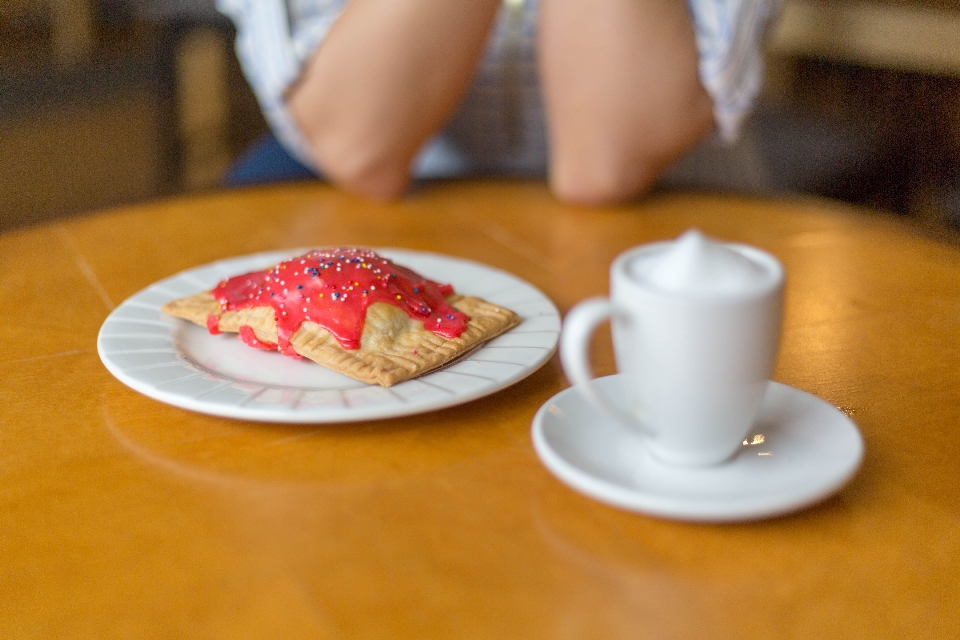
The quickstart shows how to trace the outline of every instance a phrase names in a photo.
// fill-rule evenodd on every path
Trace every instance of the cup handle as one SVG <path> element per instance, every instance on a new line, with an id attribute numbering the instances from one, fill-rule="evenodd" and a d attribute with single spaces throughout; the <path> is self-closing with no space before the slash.
<path id="1" fill-rule="evenodd" d="M 564 373 L 577 390 L 594 406 L 634 429 L 648 430 L 635 416 L 612 404 L 597 392 L 592 382 L 594 376 L 589 362 L 588 349 L 591 336 L 599 325 L 615 316 L 629 318 L 629 313 L 606 298 L 597 297 L 588 299 L 576 305 L 566 316 L 561 334 L 560 357 Z"/>

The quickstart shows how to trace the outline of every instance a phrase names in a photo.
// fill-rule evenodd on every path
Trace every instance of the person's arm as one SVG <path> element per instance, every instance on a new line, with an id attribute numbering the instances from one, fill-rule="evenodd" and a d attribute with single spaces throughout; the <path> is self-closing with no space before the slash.
<path id="1" fill-rule="evenodd" d="M 499 0 L 351 0 L 289 94 L 288 106 L 309 143 L 314 159 L 327 178 L 345 189 L 371 198 L 386 199 L 400 195 L 409 185 L 410 164 L 423 143 L 445 124 L 468 87 L 486 42 L 488 32 L 499 5 Z"/>
<path id="2" fill-rule="evenodd" d="M 693 24 L 685 0 L 542 0 L 539 45 L 540 65 L 550 144 L 550 184 L 560 199 L 581 204 L 604 204 L 633 198 L 651 187 L 664 168 L 713 128 L 712 102 L 699 82 Z"/>

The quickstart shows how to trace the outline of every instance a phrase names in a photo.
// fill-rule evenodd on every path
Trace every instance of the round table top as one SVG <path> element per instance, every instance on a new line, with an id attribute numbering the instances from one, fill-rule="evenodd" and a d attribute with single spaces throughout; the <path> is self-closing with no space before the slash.
<path id="1" fill-rule="evenodd" d="M 370 204 L 316 183 L 223 192 L 113 210 L 0 235 L 0 331 L 4 348 L 0 357 L 0 638 L 582 638 L 797 638 L 960 637 L 960 248 L 922 235 L 893 217 L 822 200 L 663 193 L 622 208 L 584 209 L 559 205 L 539 183 L 478 181 L 431 184 L 397 203 Z M 763 521 L 720 525 L 676 522 L 623 511 L 589 499 L 556 480 L 540 463 L 530 439 L 531 421 L 539 406 L 568 385 L 555 358 L 520 383 L 486 398 L 423 415 L 351 424 L 285 425 L 215 418 L 164 405 L 123 386 L 99 362 L 95 336 L 110 310 L 133 293 L 173 273 L 222 258 L 302 246 L 400 247 L 459 256 L 507 270 L 537 286 L 564 312 L 584 297 L 606 294 L 608 263 L 626 247 L 675 237 L 693 226 L 716 238 L 752 244 L 777 255 L 788 271 L 783 338 L 774 379 L 818 396 L 853 418 L 863 435 L 866 456 L 857 475 L 835 496 L 797 513 Z M 594 348 L 597 373 L 613 373 L 609 339 L 602 331 Z"/>

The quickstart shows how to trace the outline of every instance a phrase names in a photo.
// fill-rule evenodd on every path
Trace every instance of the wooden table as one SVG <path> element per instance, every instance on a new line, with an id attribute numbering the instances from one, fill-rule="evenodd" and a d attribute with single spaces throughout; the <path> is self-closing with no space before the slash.
<path id="1" fill-rule="evenodd" d="M 584 210 L 559 205 L 540 184 L 476 182 L 429 185 L 402 202 L 372 205 L 316 184 L 234 192 L 148 204 L 0 236 L 0 380 L 0 638 L 958 638 L 960 630 L 960 248 L 922 237 L 892 218 L 823 201 L 664 194 L 624 209 Z M 775 379 L 818 395 L 851 415 L 863 433 L 867 452 L 861 472 L 838 495 L 801 513 L 764 522 L 730 525 L 682 524 L 619 511 L 585 498 L 554 479 L 537 460 L 529 435 L 533 413 L 566 383 L 555 359 L 515 387 L 469 404 L 417 417 L 319 428 L 247 423 L 195 414 L 153 401 L 121 385 L 101 365 L 94 346 L 100 324 L 115 305 L 140 289 L 177 271 L 225 257 L 306 245 L 400 246 L 461 256 L 505 269 L 539 286 L 564 312 L 583 297 L 606 292 L 606 267 L 618 252 L 635 244 L 674 237 L 692 225 L 720 238 L 751 243 L 779 255 L 789 272 L 784 340 Z M 612 373 L 609 342 L 598 340 L 598 372 Z"/>

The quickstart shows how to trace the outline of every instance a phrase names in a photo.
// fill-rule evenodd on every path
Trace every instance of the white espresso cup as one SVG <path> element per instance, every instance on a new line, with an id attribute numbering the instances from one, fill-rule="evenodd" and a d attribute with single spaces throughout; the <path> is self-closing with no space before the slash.
<path id="1" fill-rule="evenodd" d="M 753 425 L 776 361 L 781 326 L 784 271 L 776 257 L 750 246 L 714 242 L 693 229 L 676 240 L 639 246 L 619 255 L 611 265 L 611 297 L 589 299 L 575 306 L 565 318 L 559 351 L 566 377 L 597 407 L 647 435 L 650 453 L 663 461 L 680 465 L 707 465 L 721 462 L 734 455 Z M 588 358 L 589 341 L 598 324 L 611 320 L 616 367 L 624 382 L 626 412 L 597 393 L 591 383 L 592 374 Z"/>

